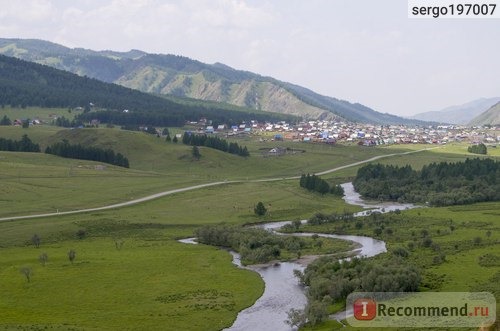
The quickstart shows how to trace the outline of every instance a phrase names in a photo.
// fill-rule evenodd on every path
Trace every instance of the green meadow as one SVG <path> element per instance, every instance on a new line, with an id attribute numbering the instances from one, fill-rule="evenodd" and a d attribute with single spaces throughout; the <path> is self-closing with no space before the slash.
<path id="1" fill-rule="evenodd" d="M 428 147 L 400 146 L 370 148 L 359 146 L 332 146 L 301 143 L 260 141 L 258 136 L 234 139 L 250 149 L 251 157 L 243 158 L 202 147 L 200 161 L 192 160 L 190 146 L 171 143 L 151 135 L 112 128 L 102 128 L 71 130 L 47 126 L 35 126 L 28 129 L 17 127 L 0 127 L 0 138 L 20 139 L 24 133 L 43 148 L 64 138 L 70 142 L 111 148 L 129 158 L 131 168 L 127 169 L 90 161 L 67 159 L 41 153 L 0 152 L 0 218 L 98 207 L 132 200 L 164 191 L 212 182 L 222 182 L 221 185 L 178 193 L 122 208 L 75 214 L 0 222 L 0 330 L 122 330 L 217 330 L 231 325 L 240 310 L 253 304 L 263 291 L 263 282 L 256 273 L 233 266 L 228 251 L 204 245 L 180 244 L 177 239 L 193 236 L 194 229 L 204 225 L 222 223 L 240 225 L 271 221 L 305 219 L 317 212 L 331 213 L 356 212 L 361 208 L 347 205 L 338 197 L 313 193 L 300 188 L 297 180 L 256 181 L 262 179 L 279 179 L 327 170 L 373 157 Z M 489 253 L 498 255 L 499 203 L 487 203 L 472 206 L 441 208 L 424 208 L 402 212 L 407 223 L 391 223 L 392 235 L 381 234 L 391 252 L 394 247 L 407 246 L 422 229 L 427 229 L 446 255 L 446 262 L 433 265 L 432 260 L 437 253 L 426 248 L 416 248 L 409 257 L 425 270 L 423 290 L 497 290 L 493 281 L 500 270 L 498 266 L 480 266 L 478 258 Z M 430 162 L 462 160 L 471 156 L 455 146 L 442 146 L 428 151 L 381 159 L 377 162 L 420 167 Z M 355 175 L 357 166 L 323 175 L 330 183 L 342 183 Z M 279 157 L 268 157 L 264 151 L 277 146 L 288 147 L 301 152 Z M 373 236 L 374 225 L 368 221 L 361 229 L 350 228 L 345 231 Z M 269 209 L 267 215 L 259 218 L 252 209 L 259 200 Z M 35 233 L 41 238 L 41 245 L 37 249 L 31 240 Z M 30 282 L 20 270 L 26 266 L 31 272 Z M 49 257 L 44 267 L 38 259 L 43 252 Z M 72 264 L 67 257 L 70 250 L 77 252 Z M 326 243 L 325 250 L 339 247 Z M 476 237 L 483 238 L 477 245 L 474 241 Z M 450 218 L 455 227 L 450 231 Z M 327 322 L 328 328 L 337 322 Z"/>
<path id="2" fill-rule="evenodd" d="M 47 124 L 50 124 L 55 118 L 63 116 L 71 121 L 78 112 L 79 111 L 75 111 L 61 108 L 50 108 L 30 107 L 22 108 L 4 107 L 0 109 L 0 118 L 6 116 L 13 121 L 17 119 L 22 120 L 30 119 L 33 120 L 37 119 L 42 121 Z"/>

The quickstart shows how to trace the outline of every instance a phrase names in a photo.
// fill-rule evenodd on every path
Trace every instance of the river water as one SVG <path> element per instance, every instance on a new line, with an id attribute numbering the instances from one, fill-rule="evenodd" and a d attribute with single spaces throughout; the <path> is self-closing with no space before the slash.
<path id="1" fill-rule="evenodd" d="M 241 311 L 238 315 L 233 325 L 225 330 L 230 331 L 251 331 L 255 330 L 268 331 L 285 331 L 294 330 L 286 323 L 287 313 L 290 309 L 303 309 L 307 303 L 304 287 L 299 285 L 297 279 L 292 272 L 296 269 L 303 271 L 305 266 L 294 262 L 283 262 L 274 265 L 258 266 L 242 266 L 239 254 L 235 252 L 230 252 L 233 257 L 233 263 L 239 267 L 255 271 L 261 276 L 265 284 L 264 294 L 250 307 Z M 386 203 L 368 202 L 363 200 L 358 193 L 354 191 L 352 183 L 346 183 L 342 185 L 345 192 L 344 200 L 350 204 L 361 206 L 368 210 L 355 214 L 355 216 L 364 216 L 374 211 L 385 212 L 398 209 L 402 210 L 415 207 L 410 204 Z M 360 245 L 354 252 L 359 256 L 371 257 L 386 251 L 385 242 L 368 237 L 348 235 L 318 234 L 318 236 L 348 240 Z M 272 231 L 277 229 L 291 222 L 287 221 L 262 224 L 257 226 Z M 184 243 L 195 244 L 195 238 L 179 240 Z M 295 235 L 306 236 L 312 236 L 314 233 L 301 233 Z M 341 312 L 336 318 L 345 317 L 346 312 Z"/>

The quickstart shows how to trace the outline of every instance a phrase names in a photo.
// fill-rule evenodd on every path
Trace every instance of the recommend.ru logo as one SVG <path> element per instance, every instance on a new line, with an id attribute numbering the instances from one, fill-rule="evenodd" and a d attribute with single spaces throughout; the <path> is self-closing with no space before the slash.
<path id="1" fill-rule="evenodd" d="M 349 324 L 355 327 L 485 327 L 493 324 L 496 319 L 496 299 L 491 293 L 483 292 L 427 292 L 423 293 L 389 292 L 360 292 L 350 294 L 347 299 L 347 310 L 351 312 L 346 318 Z"/>

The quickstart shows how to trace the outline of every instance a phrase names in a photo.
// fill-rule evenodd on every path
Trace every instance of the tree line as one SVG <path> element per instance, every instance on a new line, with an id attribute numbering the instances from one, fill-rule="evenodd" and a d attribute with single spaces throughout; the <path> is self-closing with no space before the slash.
<path id="1" fill-rule="evenodd" d="M 250 155 L 248 150 L 246 146 L 242 147 L 235 142 L 228 143 L 228 141 L 219 137 L 215 136 L 208 136 L 204 134 L 199 135 L 188 132 L 185 132 L 183 135 L 182 142 L 187 145 L 196 146 L 202 146 L 219 150 L 224 152 L 241 156 L 246 157 Z"/>
<path id="2" fill-rule="evenodd" d="M 5 115 L 4 116 L 0 121 L 0 126 L 8 126 L 12 125 L 12 121 Z"/>
<path id="3" fill-rule="evenodd" d="M 111 149 L 104 149 L 90 146 L 88 147 L 77 144 L 75 145 L 69 144 L 67 140 L 63 140 L 63 142 L 55 143 L 45 149 L 45 154 L 51 154 L 67 158 L 81 159 L 102 162 L 122 167 L 129 168 L 129 160 L 120 153 L 116 153 Z"/>
<path id="4" fill-rule="evenodd" d="M 66 118 L 63 116 L 59 117 L 53 123 L 57 126 L 68 128 L 73 127 L 77 127 L 81 125 L 83 125 L 82 121 L 77 119 L 70 120 Z"/>
<path id="5" fill-rule="evenodd" d="M 40 148 L 38 144 L 33 143 L 29 137 L 24 133 L 20 141 L 2 138 L 0 138 L 0 151 L 25 152 L 40 152 Z"/>
<path id="6" fill-rule="evenodd" d="M 330 193 L 339 196 L 344 196 L 344 189 L 339 185 L 333 185 L 330 187 L 329 183 L 325 180 L 314 174 L 313 175 L 307 174 L 302 174 L 299 183 L 300 187 L 308 189 L 310 191 L 314 191 L 323 194 Z"/>
<path id="7" fill-rule="evenodd" d="M 467 204 L 486 201 L 500 201 L 500 162 L 489 159 L 474 158 L 476 159 L 468 159 L 463 162 L 450 163 L 446 162 L 434 163 L 425 166 L 419 171 L 414 170 L 408 165 L 402 167 L 389 165 L 372 164 L 361 167 L 358 171 L 353 183 L 356 190 L 365 197 L 381 200 L 390 200 L 402 202 L 424 203 L 439 206 Z"/>

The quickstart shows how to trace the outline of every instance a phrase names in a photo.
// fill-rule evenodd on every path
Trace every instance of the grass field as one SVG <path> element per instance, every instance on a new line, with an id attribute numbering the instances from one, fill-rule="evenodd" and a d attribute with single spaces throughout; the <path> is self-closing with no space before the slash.
<path id="1" fill-rule="evenodd" d="M 12 121 L 18 119 L 22 120 L 31 119 L 31 120 L 38 119 L 46 123 L 50 124 L 55 118 L 64 116 L 66 119 L 72 120 L 77 112 L 75 111 L 68 111 L 68 109 L 58 108 L 47 108 L 33 107 L 19 108 L 5 107 L 0 109 L 0 118 L 6 116 Z"/>
<path id="2" fill-rule="evenodd" d="M 149 330 L 186 329 L 193 330 L 218 330 L 231 324 L 238 311 L 252 304 L 264 289 L 258 275 L 250 271 L 239 269 L 230 263 L 231 258 L 228 253 L 200 245 L 187 245 L 145 236 L 145 238 L 127 238 L 122 248 L 117 250 L 111 238 L 72 240 L 43 245 L 38 249 L 31 247 L 14 247 L 3 249 L 0 261 L 0 290 L 2 294 L 0 301 L 1 316 L 0 329 L 42 329 L 46 327 L 64 330 L 75 329 L 104 330 L 108 329 Z M 20 266 L 30 266 L 33 271 L 32 281 L 28 283 L 19 270 Z M 48 253 L 49 261 L 44 267 L 38 263 L 38 255 L 42 252 Z M 75 249 L 77 256 L 74 263 L 70 263 L 66 254 L 71 249 Z"/>
<path id="3" fill-rule="evenodd" d="M 230 180 L 249 180 L 267 178 L 297 176 L 307 172 L 313 173 L 369 158 L 373 156 L 394 153 L 395 150 L 360 147 L 356 146 L 352 147 L 305 144 L 298 145 L 306 152 L 279 157 L 262 157 L 261 148 L 271 148 L 277 145 L 270 142 L 263 143 L 247 140 L 237 140 L 241 144 L 248 145 L 252 154 L 248 159 L 207 148 L 201 148 L 202 158 L 198 161 L 192 160 L 190 147 L 181 144 L 167 143 L 162 139 L 140 132 L 134 132 L 115 129 L 84 129 L 72 130 L 41 126 L 27 129 L 16 127 L 0 127 L 0 136 L 12 139 L 20 139 L 23 134 L 27 134 L 43 148 L 48 145 L 66 138 L 69 142 L 112 148 L 128 157 L 132 168 L 126 169 L 107 165 L 104 169 L 96 167 L 99 163 L 88 161 L 64 159 L 41 153 L 22 153 L 0 152 L 0 161 L 2 186 L 0 188 L 0 217 L 38 213 L 63 211 L 94 207 L 125 201 L 163 191 L 203 183 Z M 298 144 L 286 143 L 282 146 L 296 148 Z"/>
<path id="4" fill-rule="evenodd" d="M 243 182 L 189 191 L 118 209 L 63 216 L 0 222 L 0 330 L 46 329 L 67 330 L 165 329 L 216 330 L 231 325 L 239 310 L 252 304 L 264 289 L 258 274 L 233 267 L 228 252 L 208 246 L 179 244 L 176 239 L 192 236 L 194 229 L 206 224 L 246 224 L 265 221 L 304 219 L 319 211 L 324 213 L 358 211 L 358 207 L 348 206 L 339 198 L 307 192 L 299 187 L 298 180 L 251 182 L 256 179 L 285 177 L 322 171 L 376 156 L 429 147 L 425 146 L 396 146 L 376 148 L 353 146 L 333 146 L 284 142 L 263 142 L 250 138 L 236 140 L 239 144 L 248 146 L 252 157 L 246 159 L 201 147 L 202 160 L 192 161 L 189 146 L 174 144 L 144 133 L 102 128 L 78 130 L 42 126 L 26 129 L 15 127 L 0 127 L 0 137 L 19 139 L 25 133 L 43 146 L 65 139 L 73 143 L 109 147 L 129 157 L 131 169 L 108 166 L 103 170 L 95 162 L 65 159 L 43 154 L 0 152 L 0 217 L 87 208 L 127 201 L 161 191 L 203 183 L 237 179 Z M 460 207 L 419 209 L 404 212 L 414 223 L 393 225 L 393 236 L 385 238 L 389 248 L 408 244 L 412 239 L 411 231 L 427 229 L 446 252 L 446 263 L 426 265 L 436 253 L 422 249 L 411 253 L 411 258 L 425 269 L 426 284 L 437 290 L 496 289 L 491 279 L 499 272 L 498 267 L 477 266 L 477 258 L 487 253 L 498 254 L 498 203 Z M 445 146 L 431 151 L 383 159 L 378 162 L 419 167 L 430 162 L 459 160 L 473 156 L 461 152 L 461 146 Z M 261 151 L 278 145 L 306 151 L 301 153 L 279 157 L 263 157 Z M 357 166 L 323 176 L 333 183 L 340 183 L 355 175 Z M 254 215 L 253 208 L 258 201 L 263 201 L 270 212 L 262 219 Z M 26 265 L 32 268 L 34 274 L 29 284 L 19 270 Z M 35 233 L 41 237 L 41 248 L 35 248 L 30 240 Z M 73 248 L 78 255 L 73 265 L 68 261 L 67 252 Z M 45 268 L 37 260 L 43 251 L 50 258 Z M 447 231 L 449 219 L 454 219 L 455 231 Z M 367 225 L 360 232 L 373 236 L 373 230 Z M 483 239 L 478 246 L 471 241 L 478 236 Z M 117 249 L 114 244 L 124 241 L 123 248 Z M 330 322 L 322 326 L 334 327 L 337 322 Z M 454 251 L 457 243 L 463 248 Z M 77 232 L 85 235 L 78 240 Z"/>

